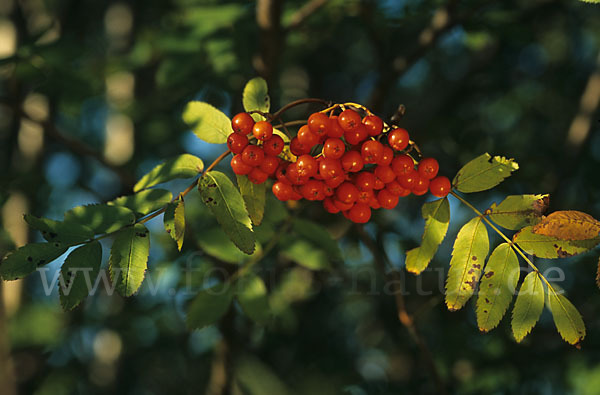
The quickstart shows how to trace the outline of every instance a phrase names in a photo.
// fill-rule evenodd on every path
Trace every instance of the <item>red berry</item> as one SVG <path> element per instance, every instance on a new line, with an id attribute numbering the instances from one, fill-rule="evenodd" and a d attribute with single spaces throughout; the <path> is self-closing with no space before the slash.
<path id="1" fill-rule="evenodd" d="M 317 144 L 318 144 L 319 140 L 319 136 L 311 131 L 309 127 L 307 125 L 303 125 L 299 130 L 297 134 L 297 137 L 300 142 L 303 146 L 312 147 Z"/>
<path id="2" fill-rule="evenodd" d="M 338 176 L 337 176 L 324 180 L 324 181 L 327 186 L 332 188 L 336 188 L 346 181 L 346 178 L 342 175 Z"/>
<path id="3" fill-rule="evenodd" d="M 363 169 L 364 165 L 363 159 L 359 152 L 352 150 L 353 151 L 348 151 L 342 156 L 341 161 L 341 165 L 346 172 L 358 172 Z"/>
<path id="4" fill-rule="evenodd" d="M 359 223 L 364 223 L 368 222 L 371 216 L 371 208 L 367 204 L 361 203 L 357 203 L 350 209 L 348 213 L 348 217 L 352 222 Z"/>
<path id="5" fill-rule="evenodd" d="M 294 185 L 302 185 L 306 183 L 309 179 L 309 176 L 308 176 L 301 174 L 298 168 L 294 162 L 293 164 L 289 165 L 286 172 L 286 178 Z"/>
<path id="6" fill-rule="evenodd" d="M 231 160 L 231 166 L 234 173 L 238 175 L 243 175 L 247 174 L 251 171 L 253 167 L 244 163 L 240 154 L 236 155 L 234 155 Z"/>
<path id="7" fill-rule="evenodd" d="M 327 212 L 332 213 L 330 214 L 335 214 L 340 212 L 340 209 L 336 206 L 331 198 L 325 198 L 323 202 L 323 206 Z"/>
<path id="8" fill-rule="evenodd" d="M 362 203 L 369 204 L 369 203 L 375 196 L 373 190 L 368 190 L 364 191 L 359 191 L 359 195 L 357 201 L 357 203 Z"/>
<path id="9" fill-rule="evenodd" d="M 406 129 L 398 128 L 393 130 L 388 133 L 388 143 L 394 150 L 399 151 L 404 150 L 408 146 L 409 142 L 409 135 Z"/>
<path id="10" fill-rule="evenodd" d="M 320 137 L 326 135 L 328 131 L 329 127 L 330 121 L 329 117 L 322 113 L 318 112 L 310 115 L 308 119 L 308 126 L 313 133 Z"/>
<path id="11" fill-rule="evenodd" d="M 391 209 L 395 208 L 398 203 L 399 199 L 399 197 L 394 195 L 384 188 L 383 190 L 379 191 L 377 195 L 377 199 L 382 208 L 388 209 Z"/>
<path id="12" fill-rule="evenodd" d="M 330 123 L 328 131 L 328 137 L 337 138 L 341 138 L 344 134 L 344 130 L 340 125 L 338 121 L 338 117 L 334 115 L 333 114 L 330 118 Z"/>
<path id="13" fill-rule="evenodd" d="M 312 155 L 304 154 L 299 156 L 296 163 L 296 167 L 298 171 L 299 175 L 309 177 L 311 177 L 317 174 L 319 167 L 316 159 L 311 156 Z"/>
<path id="14" fill-rule="evenodd" d="M 308 146 L 303 144 L 299 141 L 297 137 L 293 137 L 290 143 L 290 150 L 294 155 L 299 156 L 303 154 L 308 154 L 313 146 Z"/>
<path id="15" fill-rule="evenodd" d="M 374 174 L 370 172 L 360 172 L 356 177 L 354 181 L 354 182 L 356 186 L 359 190 L 364 191 L 372 190 L 374 187 L 376 180 L 376 178 Z"/>
<path id="16" fill-rule="evenodd" d="M 247 135 L 251 133 L 255 122 L 254 121 L 250 114 L 243 112 L 244 113 L 239 113 L 234 116 L 232 120 L 232 127 L 233 131 L 242 134 Z"/>
<path id="17" fill-rule="evenodd" d="M 367 115 L 367 116 L 363 118 L 362 122 L 366 127 L 370 136 L 376 136 L 380 134 L 382 132 L 383 128 L 383 121 L 378 116 L 372 115 Z"/>
<path id="18" fill-rule="evenodd" d="M 383 154 L 384 148 L 382 144 L 377 141 L 373 140 L 368 140 L 363 143 L 361 147 L 361 154 L 364 160 L 364 164 L 373 164 L 379 162 Z"/>
<path id="19" fill-rule="evenodd" d="M 321 181 L 314 180 L 310 180 L 300 188 L 302 196 L 308 200 L 312 201 L 319 200 L 323 200 L 325 197 L 325 184 Z"/>
<path id="20" fill-rule="evenodd" d="M 387 190 L 394 195 L 400 197 L 404 197 L 410 195 L 411 191 L 401 186 L 398 181 L 393 181 L 387 184 L 386 183 L 385 189 Z"/>
<path id="21" fill-rule="evenodd" d="M 336 207 L 342 212 L 350 210 L 353 207 L 354 203 L 346 203 L 342 202 L 337 199 L 333 199 L 333 202 Z"/>
<path id="22" fill-rule="evenodd" d="M 397 179 L 401 186 L 412 191 L 414 188 L 414 186 L 417 182 L 418 177 L 418 173 L 416 172 L 412 172 L 407 174 L 399 175 Z"/>
<path id="23" fill-rule="evenodd" d="M 260 121 L 255 123 L 253 127 L 252 132 L 255 138 L 259 140 L 263 141 L 267 140 L 271 138 L 273 134 L 273 128 L 271 124 L 269 122 L 265 121 Z"/>
<path id="24" fill-rule="evenodd" d="M 418 196 L 424 195 L 424 194 L 428 192 L 430 180 L 417 173 L 418 174 L 417 179 L 412 189 L 412 193 Z"/>
<path id="25" fill-rule="evenodd" d="M 288 178 L 286 177 L 287 167 L 289 166 L 289 162 L 284 162 L 280 164 L 275 173 L 275 178 L 279 181 L 286 182 L 284 183 L 288 183 L 290 182 Z"/>
<path id="26" fill-rule="evenodd" d="M 366 128 L 363 124 L 358 124 L 357 126 L 350 130 L 345 131 L 344 136 L 345 140 L 352 145 L 358 145 L 368 137 L 368 132 Z"/>
<path id="27" fill-rule="evenodd" d="M 325 180 L 331 179 L 335 177 L 339 177 L 343 175 L 344 172 L 341 165 L 340 160 L 333 159 L 329 158 L 322 158 L 319 163 L 319 173 L 321 177 Z"/>
<path id="28" fill-rule="evenodd" d="M 414 162 L 412 158 L 405 154 L 403 154 L 398 156 L 393 159 L 391 165 L 392 169 L 397 176 L 400 176 L 414 172 Z"/>
<path id="29" fill-rule="evenodd" d="M 359 114 L 355 111 L 351 109 L 347 109 L 341 112 L 338 118 L 338 122 L 341 127 L 344 131 L 350 131 L 354 130 L 357 126 L 361 124 L 361 118 Z"/>
<path id="30" fill-rule="evenodd" d="M 377 164 L 385 166 L 390 166 L 394 157 L 394 155 L 393 150 L 389 147 L 384 145 L 383 149 L 383 153 L 380 159 L 377 163 Z"/>
<path id="31" fill-rule="evenodd" d="M 392 182 L 395 178 L 396 180 L 396 175 L 390 166 L 383 166 L 377 165 L 374 171 L 375 176 L 379 179 L 385 184 Z"/>
<path id="32" fill-rule="evenodd" d="M 240 154 L 248 144 L 248 139 L 245 134 L 239 133 L 231 133 L 227 139 L 227 145 L 230 151 L 234 154 Z"/>
<path id="33" fill-rule="evenodd" d="M 350 204 L 355 202 L 358 198 L 359 192 L 357 188 L 353 184 L 348 182 L 344 182 L 336 189 L 336 193 L 335 195 L 338 200 L 344 203 Z"/>
<path id="34" fill-rule="evenodd" d="M 439 165 L 436 159 L 432 158 L 424 158 L 419 162 L 418 167 L 419 174 L 429 180 L 435 178 L 439 170 Z"/>
<path id="35" fill-rule="evenodd" d="M 279 158 L 275 156 L 266 155 L 263 161 L 259 166 L 260 170 L 264 172 L 268 175 L 270 175 L 274 174 L 278 167 L 280 162 Z"/>
<path id="36" fill-rule="evenodd" d="M 376 177 L 374 187 L 373 189 L 375 190 L 379 190 L 384 189 L 386 184 L 380 179 Z"/>
<path id="37" fill-rule="evenodd" d="M 280 154 L 284 147 L 284 141 L 282 137 L 275 134 L 269 139 L 263 142 L 263 150 L 266 155 L 276 156 Z"/>
<path id="38" fill-rule="evenodd" d="M 250 181 L 255 184 L 260 184 L 264 183 L 267 179 L 268 178 L 268 174 L 260 169 L 259 167 L 254 167 L 247 176 Z"/>
<path id="39" fill-rule="evenodd" d="M 447 196 L 451 189 L 451 184 L 448 178 L 444 176 L 438 176 L 430 181 L 429 186 L 430 191 L 434 196 L 439 197 L 443 197 Z"/>
<path id="40" fill-rule="evenodd" d="M 274 195 L 278 200 L 285 201 L 290 200 L 293 194 L 295 193 L 291 185 L 279 181 L 274 183 L 272 187 L 272 191 Z"/>
<path id="41" fill-rule="evenodd" d="M 260 147 L 253 145 L 249 145 L 244 148 L 242 155 L 242 161 L 248 165 L 255 167 L 260 165 L 264 159 L 264 152 Z"/>
<path id="42" fill-rule="evenodd" d="M 328 158 L 337 159 L 341 158 L 344 154 L 346 148 L 344 143 L 341 139 L 337 138 L 328 138 L 325 142 L 323 146 L 323 155 Z"/>

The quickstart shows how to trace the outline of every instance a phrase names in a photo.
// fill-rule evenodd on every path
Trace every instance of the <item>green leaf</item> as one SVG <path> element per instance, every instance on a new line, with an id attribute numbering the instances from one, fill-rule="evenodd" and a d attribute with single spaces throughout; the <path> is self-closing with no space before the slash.
<path id="1" fill-rule="evenodd" d="M 446 234 L 449 225 L 450 217 L 450 212 L 449 203 L 447 198 L 443 198 L 432 202 L 425 203 L 422 207 L 422 215 L 425 220 L 424 232 L 422 238 L 421 245 L 407 252 L 406 257 L 406 269 L 410 272 L 418 275 L 425 270 L 436 253 Z"/>
<path id="2" fill-rule="evenodd" d="M 132 211 L 125 207 L 119 206 L 113 206 L 105 204 L 93 204 L 89 205 L 76 207 L 66 212 L 64 216 L 64 221 L 70 223 L 77 223 L 91 228 L 95 234 L 109 233 L 120 229 L 124 227 L 135 223 L 135 215 Z"/>
<path id="3" fill-rule="evenodd" d="M 312 270 L 327 270 L 331 268 L 325 252 L 311 243 L 304 240 L 294 240 L 290 238 L 285 240 L 285 242 L 281 243 L 284 247 L 281 251 L 282 255 L 288 259 L 293 261 L 300 265 Z"/>
<path id="4" fill-rule="evenodd" d="M 234 287 L 228 283 L 219 283 L 207 289 L 200 291 L 191 303 L 188 309 L 187 324 L 188 328 L 193 329 L 199 329 L 217 322 L 228 310 L 234 295 Z"/>
<path id="5" fill-rule="evenodd" d="M 218 109 L 207 103 L 197 101 L 193 101 L 188 103 L 183 113 L 183 118 L 184 122 L 193 128 L 193 131 L 198 138 L 209 143 L 222 144 L 226 143 L 228 135 L 232 133 L 231 122 L 229 118 Z"/>
<path id="6" fill-rule="evenodd" d="M 501 183 L 504 179 L 510 176 L 512 172 L 518 169 L 518 165 L 514 160 L 499 156 L 492 157 L 487 152 L 469 162 L 459 170 L 453 181 L 453 187 L 462 192 L 467 193 L 483 191 L 490 189 Z"/>
<path id="7" fill-rule="evenodd" d="M 257 110 L 266 113 L 268 113 L 270 109 L 270 98 L 268 94 L 268 89 L 266 81 L 262 78 L 258 77 L 250 80 L 246 85 L 243 91 L 243 95 L 242 99 L 244 108 L 246 112 Z M 263 116 L 259 114 L 251 114 L 255 121 L 265 120 Z"/>
<path id="8" fill-rule="evenodd" d="M 532 233 L 532 225 L 524 228 L 513 236 L 513 241 L 517 244 L 525 251 L 540 258 L 552 259 L 559 258 L 564 258 L 586 252 L 592 249 L 600 243 L 600 237 L 586 240 L 562 240 L 539 234 Z"/>
<path id="9" fill-rule="evenodd" d="M 446 303 L 449 310 L 454 311 L 462 308 L 473 294 L 480 277 L 484 262 L 489 250 L 489 242 L 487 230 L 480 217 L 476 217 L 463 226 L 459 232 L 454 244 L 446 285 Z"/>
<path id="10" fill-rule="evenodd" d="M 108 203 L 110 205 L 127 207 L 133 211 L 139 216 L 143 216 L 153 212 L 167 205 L 172 199 L 172 192 L 162 189 L 152 189 L 150 190 L 145 190 L 132 195 L 124 196 L 118 198 Z"/>
<path id="11" fill-rule="evenodd" d="M 512 320 L 511 324 L 513 334 L 517 342 L 521 342 L 526 335 L 528 335 L 537 322 L 542 312 L 544 305 L 544 294 L 543 283 L 536 271 L 529 273 L 525 278 L 518 295 L 512 313 Z"/>
<path id="12" fill-rule="evenodd" d="M 554 322 L 559 333 L 563 339 L 570 344 L 578 346 L 586 335 L 586 327 L 580 314 L 573 304 L 562 294 L 564 292 L 557 286 L 552 283 L 552 288 L 547 287 L 547 305 L 553 316 Z M 558 293 L 554 288 L 557 288 Z"/>
<path id="13" fill-rule="evenodd" d="M 99 274 L 102 258 L 102 245 L 97 241 L 93 241 L 72 251 L 66 259 L 61 269 L 61 280 L 59 287 L 59 294 L 62 307 L 66 310 L 71 310 L 80 304 L 90 293 Z"/>
<path id="14" fill-rule="evenodd" d="M 252 254 L 255 248 L 255 240 L 250 219 L 241 195 L 230 179 L 223 173 L 216 171 L 211 171 L 201 177 L 199 183 L 199 190 L 203 201 L 216 217 L 217 220 L 225 232 L 237 247 L 246 254 Z"/>
<path id="15" fill-rule="evenodd" d="M 333 239 L 328 230 L 321 225 L 312 221 L 295 218 L 292 223 L 293 231 L 303 238 L 307 240 L 315 246 L 323 250 L 331 260 L 342 261 L 342 255 L 337 241 Z"/>
<path id="16" fill-rule="evenodd" d="M 530 194 L 528 195 L 512 195 L 505 198 L 501 203 L 497 205 L 493 203 L 489 210 L 489 218 L 497 224 L 507 229 L 514 230 L 518 230 L 529 225 L 534 225 L 541 221 L 542 215 L 548 207 L 549 201 L 549 194 L 542 194 L 534 195 Z"/>
<path id="17" fill-rule="evenodd" d="M 265 192 L 266 190 L 265 183 L 259 184 L 255 184 L 248 180 L 247 176 L 243 175 L 237 175 L 237 182 L 247 210 L 254 225 L 260 225 L 262 221 L 265 209 Z"/>
<path id="18" fill-rule="evenodd" d="M 137 192 L 155 185 L 170 181 L 174 179 L 183 178 L 192 178 L 201 173 L 204 168 L 203 160 L 191 154 L 184 154 L 158 165 L 140 179 L 134 187 L 134 192 Z"/>
<path id="19" fill-rule="evenodd" d="M 266 324 L 269 320 L 271 315 L 267 293 L 267 289 L 262 279 L 254 274 L 249 274 L 239 279 L 236 285 L 236 295 L 242 309 L 248 317 L 259 324 Z"/>
<path id="20" fill-rule="evenodd" d="M 165 229 L 166 231 L 176 243 L 179 251 L 181 251 L 185 232 L 185 212 L 184 201 L 182 199 L 169 203 L 166 209 L 163 220 Z"/>
<path id="21" fill-rule="evenodd" d="M 249 258 L 260 252 L 260 246 L 258 246 L 252 255 L 248 255 L 240 251 L 220 227 L 216 227 L 206 230 L 198 240 L 199 245 L 205 253 L 213 257 L 222 261 L 234 264 L 239 264 L 245 261 Z"/>
<path id="22" fill-rule="evenodd" d="M 476 309 L 478 326 L 482 332 L 488 332 L 497 326 L 505 314 L 512 299 L 515 293 L 520 273 L 520 268 L 517 256 L 511 246 L 506 243 L 502 243 L 492 253 L 485 268 L 485 272 L 482 276 Z"/>
<path id="23" fill-rule="evenodd" d="M 26 245 L 7 255 L 0 263 L 0 276 L 7 281 L 20 279 L 32 273 L 38 268 L 51 262 L 66 252 L 67 247 L 60 243 L 55 242 L 51 243 L 33 243 Z"/>
<path id="24" fill-rule="evenodd" d="M 58 242 L 68 246 L 80 244 L 94 237 L 94 233 L 89 227 L 74 223 L 67 223 L 60 221 L 56 221 L 45 218 L 39 218 L 29 214 L 25 214 L 24 217 L 25 221 L 33 228 L 40 231 L 45 239 L 50 242 Z"/>
<path id="25" fill-rule="evenodd" d="M 600 4 L 600 0 L 579 0 L 582 2 L 596 4 Z"/>
<path id="26" fill-rule="evenodd" d="M 143 224 L 136 224 L 135 226 L 124 229 L 117 234 L 112 247 L 109 262 L 110 273 L 112 282 L 116 284 L 116 289 L 122 296 L 131 296 L 139 289 L 144 279 L 148 258 L 150 245 L 149 236 L 149 232 Z"/>

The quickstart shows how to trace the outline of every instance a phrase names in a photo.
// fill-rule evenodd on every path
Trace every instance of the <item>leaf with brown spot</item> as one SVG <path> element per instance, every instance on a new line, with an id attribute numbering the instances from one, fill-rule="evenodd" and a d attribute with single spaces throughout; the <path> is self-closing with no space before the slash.
<path id="1" fill-rule="evenodd" d="M 552 259 L 569 257 L 575 255 L 586 252 L 592 249 L 600 243 L 600 237 L 584 240 L 561 240 L 554 237 L 533 233 L 533 227 L 529 226 L 522 229 L 513 236 L 513 241 L 517 244 L 525 251 L 540 258 Z"/>
<path id="2" fill-rule="evenodd" d="M 587 213 L 573 210 L 568 210 L 564 211 L 557 211 L 552 213 L 546 217 L 538 224 L 533 227 L 533 233 L 553 237 L 562 240 L 567 240 L 571 241 L 578 240 L 587 240 L 597 238 L 600 232 L 600 222 Z"/>
<path id="3" fill-rule="evenodd" d="M 585 337 L 586 333 L 585 325 L 580 314 L 571 302 L 562 294 L 562 290 L 557 286 L 552 284 L 552 288 L 548 287 L 547 292 L 547 306 L 552 313 L 555 325 L 563 340 L 577 347 Z"/>
<path id="4" fill-rule="evenodd" d="M 486 153 L 469 162 L 459 170 L 452 183 L 453 187 L 462 192 L 469 193 L 482 191 L 490 189 L 501 183 L 504 179 L 510 176 L 512 172 L 520 168 L 514 160 L 499 156 L 492 157 L 490 154 Z"/>
<path id="5" fill-rule="evenodd" d="M 489 248 L 489 240 L 487 230 L 480 217 L 476 217 L 471 220 L 460 229 L 454 244 L 450 266 L 446 283 L 446 305 L 451 312 L 462 308 L 473 294 L 481 274 L 481 264 L 473 262 L 479 261 L 483 262 L 488 254 Z M 477 257 L 477 260 L 473 261 L 473 257 Z"/>
<path id="6" fill-rule="evenodd" d="M 514 295 L 519 277 L 519 264 L 517 256 L 511 246 L 507 243 L 503 243 L 496 247 L 492 253 L 485 268 L 485 273 L 482 278 L 476 308 L 478 327 L 483 332 L 487 332 L 493 329 L 498 325 L 505 314 Z"/>
<path id="7" fill-rule="evenodd" d="M 542 216 L 549 204 L 549 194 L 539 195 L 525 194 L 527 195 L 512 195 L 507 197 L 497 205 L 494 202 L 487 213 L 491 220 L 505 229 L 517 230 L 529 225 L 534 225 L 542 220 Z"/>

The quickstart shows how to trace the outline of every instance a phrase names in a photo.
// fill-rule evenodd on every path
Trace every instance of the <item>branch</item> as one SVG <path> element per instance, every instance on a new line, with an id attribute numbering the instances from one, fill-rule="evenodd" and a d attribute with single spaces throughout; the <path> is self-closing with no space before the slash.
<path id="1" fill-rule="evenodd" d="M 413 318 L 407 311 L 402 287 L 402 283 L 399 272 L 392 267 L 389 275 L 396 286 L 394 292 L 398 318 L 402 325 L 406 327 L 411 338 L 419 348 L 424 358 L 430 373 L 435 382 L 438 394 L 443 395 L 447 394 L 445 385 L 436 365 L 432 354 L 423 337 L 416 326 Z M 372 238 L 367 234 L 362 226 L 356 226 L 357 232 L 360 239 L 370 251 L 374 258 L 374 264 L 384 277 L 388 276 L 386 272 L 386 265 L 391 266 L 385 252 L 378 248 Z"/>
<path id="2" fill-rule="evenodd" d="M 255 63 L 255 68 L 258 72 L 267 82 L 271 87 L 274 75 L 281 53 L 283 39 L 282 38 L 281 16 L 282 8 L 282 0 L 258 0 L 256 7 L 256 20 L 259 30 L 260 53 Z"/>
<path id="3" fill-rule="evenodd" d="M 299 27 L 311 16 L 327 3 L 328 0 L 311 0 L 305 4 L 293 14 L 289 23 L 285 28 L 285 32 L 288 33 L 289 31 L 297 29 Z"/>

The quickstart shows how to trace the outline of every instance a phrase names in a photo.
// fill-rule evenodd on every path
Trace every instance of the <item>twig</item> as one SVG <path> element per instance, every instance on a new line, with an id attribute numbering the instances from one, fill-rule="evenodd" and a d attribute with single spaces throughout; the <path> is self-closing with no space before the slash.
<path id="1" fill-rule="evenodd" d="M 438 370 L 430 350 L 415 324 L 413 317 L 407 311 L 402 287 L 402 283 L 399 272 L 389 265 L 389 260 L 384 251 L 378 248 L 373 240 L 365 231 L 362 226 L 356 226 L 357 232 L 361 240 L 373 255 L 375 267 L 386 277 L 386 264 L 391 267 L 390 275 L 396 287 L 394 291 L 398 318 L 402 325 L 406 327 L 412 339 L 419 348 L 424 359 L 427 365 L 431 376 L 434 379 L 438 394 L 443 395 L 447 394 L 444 382 Z"/>
<path id="2" fill-rule="evenodd" d="M 285 28 L 286 33 L 299 27 L 311 16 L 323 6 L 327 3 L 328 0 L 312 0 L 305 4 L 293 14 L 289 23 Z"/>

